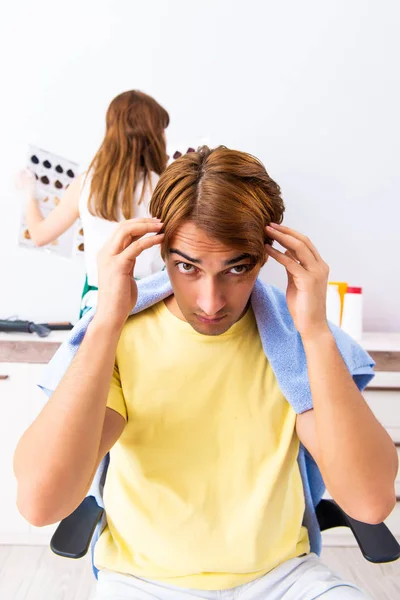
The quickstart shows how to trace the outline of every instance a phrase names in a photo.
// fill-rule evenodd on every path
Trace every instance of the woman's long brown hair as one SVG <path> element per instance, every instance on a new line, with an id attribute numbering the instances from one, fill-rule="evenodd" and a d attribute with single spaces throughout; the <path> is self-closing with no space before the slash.
<path id="1" fill-rule="evenodd" d="M 166 144 L 164 131 L 169 123 L 169 114 L 153 98 L 139 91 L 133 90 L 122 93 L 112 100 L 106 115 L 106 135 L 88 170 L 91 181 L 88 208 L 91 214 L 112 221 L 120 221 L 121 214 L 126 220 L 134 217 L 133 197 L 138 183 L 143 183 L 139 203 L 141 202 L 147 185 L 151 185 L 151 171 L 160 175 L 165 170 L 167 162 Z"/>

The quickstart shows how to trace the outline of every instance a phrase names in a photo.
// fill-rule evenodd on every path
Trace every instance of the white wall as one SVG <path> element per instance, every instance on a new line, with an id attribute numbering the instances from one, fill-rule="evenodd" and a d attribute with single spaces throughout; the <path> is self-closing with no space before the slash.
<path id="1" fill-rule="evenodd" d="M 3 10 L 0 26 L 1 79 L 0 110 L 0 212 L 0 319 L 14 314 L 34 320 L 76 320 L 84 269 L 79 259 L 69 261 L 16 248 L 20 203 L 12 179 L 23 162 L 29 141 L 86 165 L 104 134 L 104 113 L 110 100 L 124 89 L 137 88 L 151 94 L 170 111 L 170 139 L 189 139 L 207 135 L 214 142 L 250 152 L 262 159 L 271 175 L 281 184 L 287 208 L 286 223 L 309 235 L 331 267 L 331 277 L 365 287 L 365 328 L 369 330 L 400 330 L 399 208 L 400 108 L 399 32 L 400 6 L 395 0 L 289 0 L 261 1 L 205 0 L 201 2 L 154 0 L 72 0 L 65 2 L 15 0 Z M 283 287 L 286 278 L 278 264 L 265 269 L 264 278 Z"/>

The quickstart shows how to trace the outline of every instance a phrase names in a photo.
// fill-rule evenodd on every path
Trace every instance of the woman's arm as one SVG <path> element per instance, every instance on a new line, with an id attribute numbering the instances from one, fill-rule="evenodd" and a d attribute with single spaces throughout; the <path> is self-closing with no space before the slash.
<path id="1" fill-rule="evenodd" d="M 64 194 L 58 206 L 53 209 L 46 219 L 43 217 L 37 200 L 35 196 L 35 181 L 32 176 L 28 171 L 24 171 L 21 177 L 20 187 L 23 189 L 26 199 L 26 220 L 28 229 L 32 240 L 36 246 L 43 246 L 55 240 L 63 233 L 69 229 L 79 217 L 79 198 L 83 181 L 85 175 L 83 174 L 74 179 Z"/>

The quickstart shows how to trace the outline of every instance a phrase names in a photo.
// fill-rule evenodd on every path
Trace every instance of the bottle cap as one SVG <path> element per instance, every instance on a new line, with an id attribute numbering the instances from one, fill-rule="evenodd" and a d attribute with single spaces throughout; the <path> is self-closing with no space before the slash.
<path id="1" fill-rule="evenodd" d="M 347 287 L 347 293 L 362 294 L 362 288 L 360 287 Z"/>

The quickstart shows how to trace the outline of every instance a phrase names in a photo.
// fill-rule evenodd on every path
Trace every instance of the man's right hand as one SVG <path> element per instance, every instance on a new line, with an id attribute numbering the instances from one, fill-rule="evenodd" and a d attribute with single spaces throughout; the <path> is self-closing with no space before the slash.
<path id="1" fill-rule="evenodd" d="M 99 290 L 95 321 L 103 320 L 116 328 L 122 328 L 127 318 L 131 313 L 137 301 L 138 290 L 134 277 L 135 259 L 145 250 L 163 241 L 163 234 L 144 237 L 148 233 L 158 233 L 162 227 L 162 223 L 157 219 L 145 218 L 143 219 L 133 219 L 122 222 L 118 227 L 114 234 L 101 250 L 98 256 L 98 268 Z"/>

